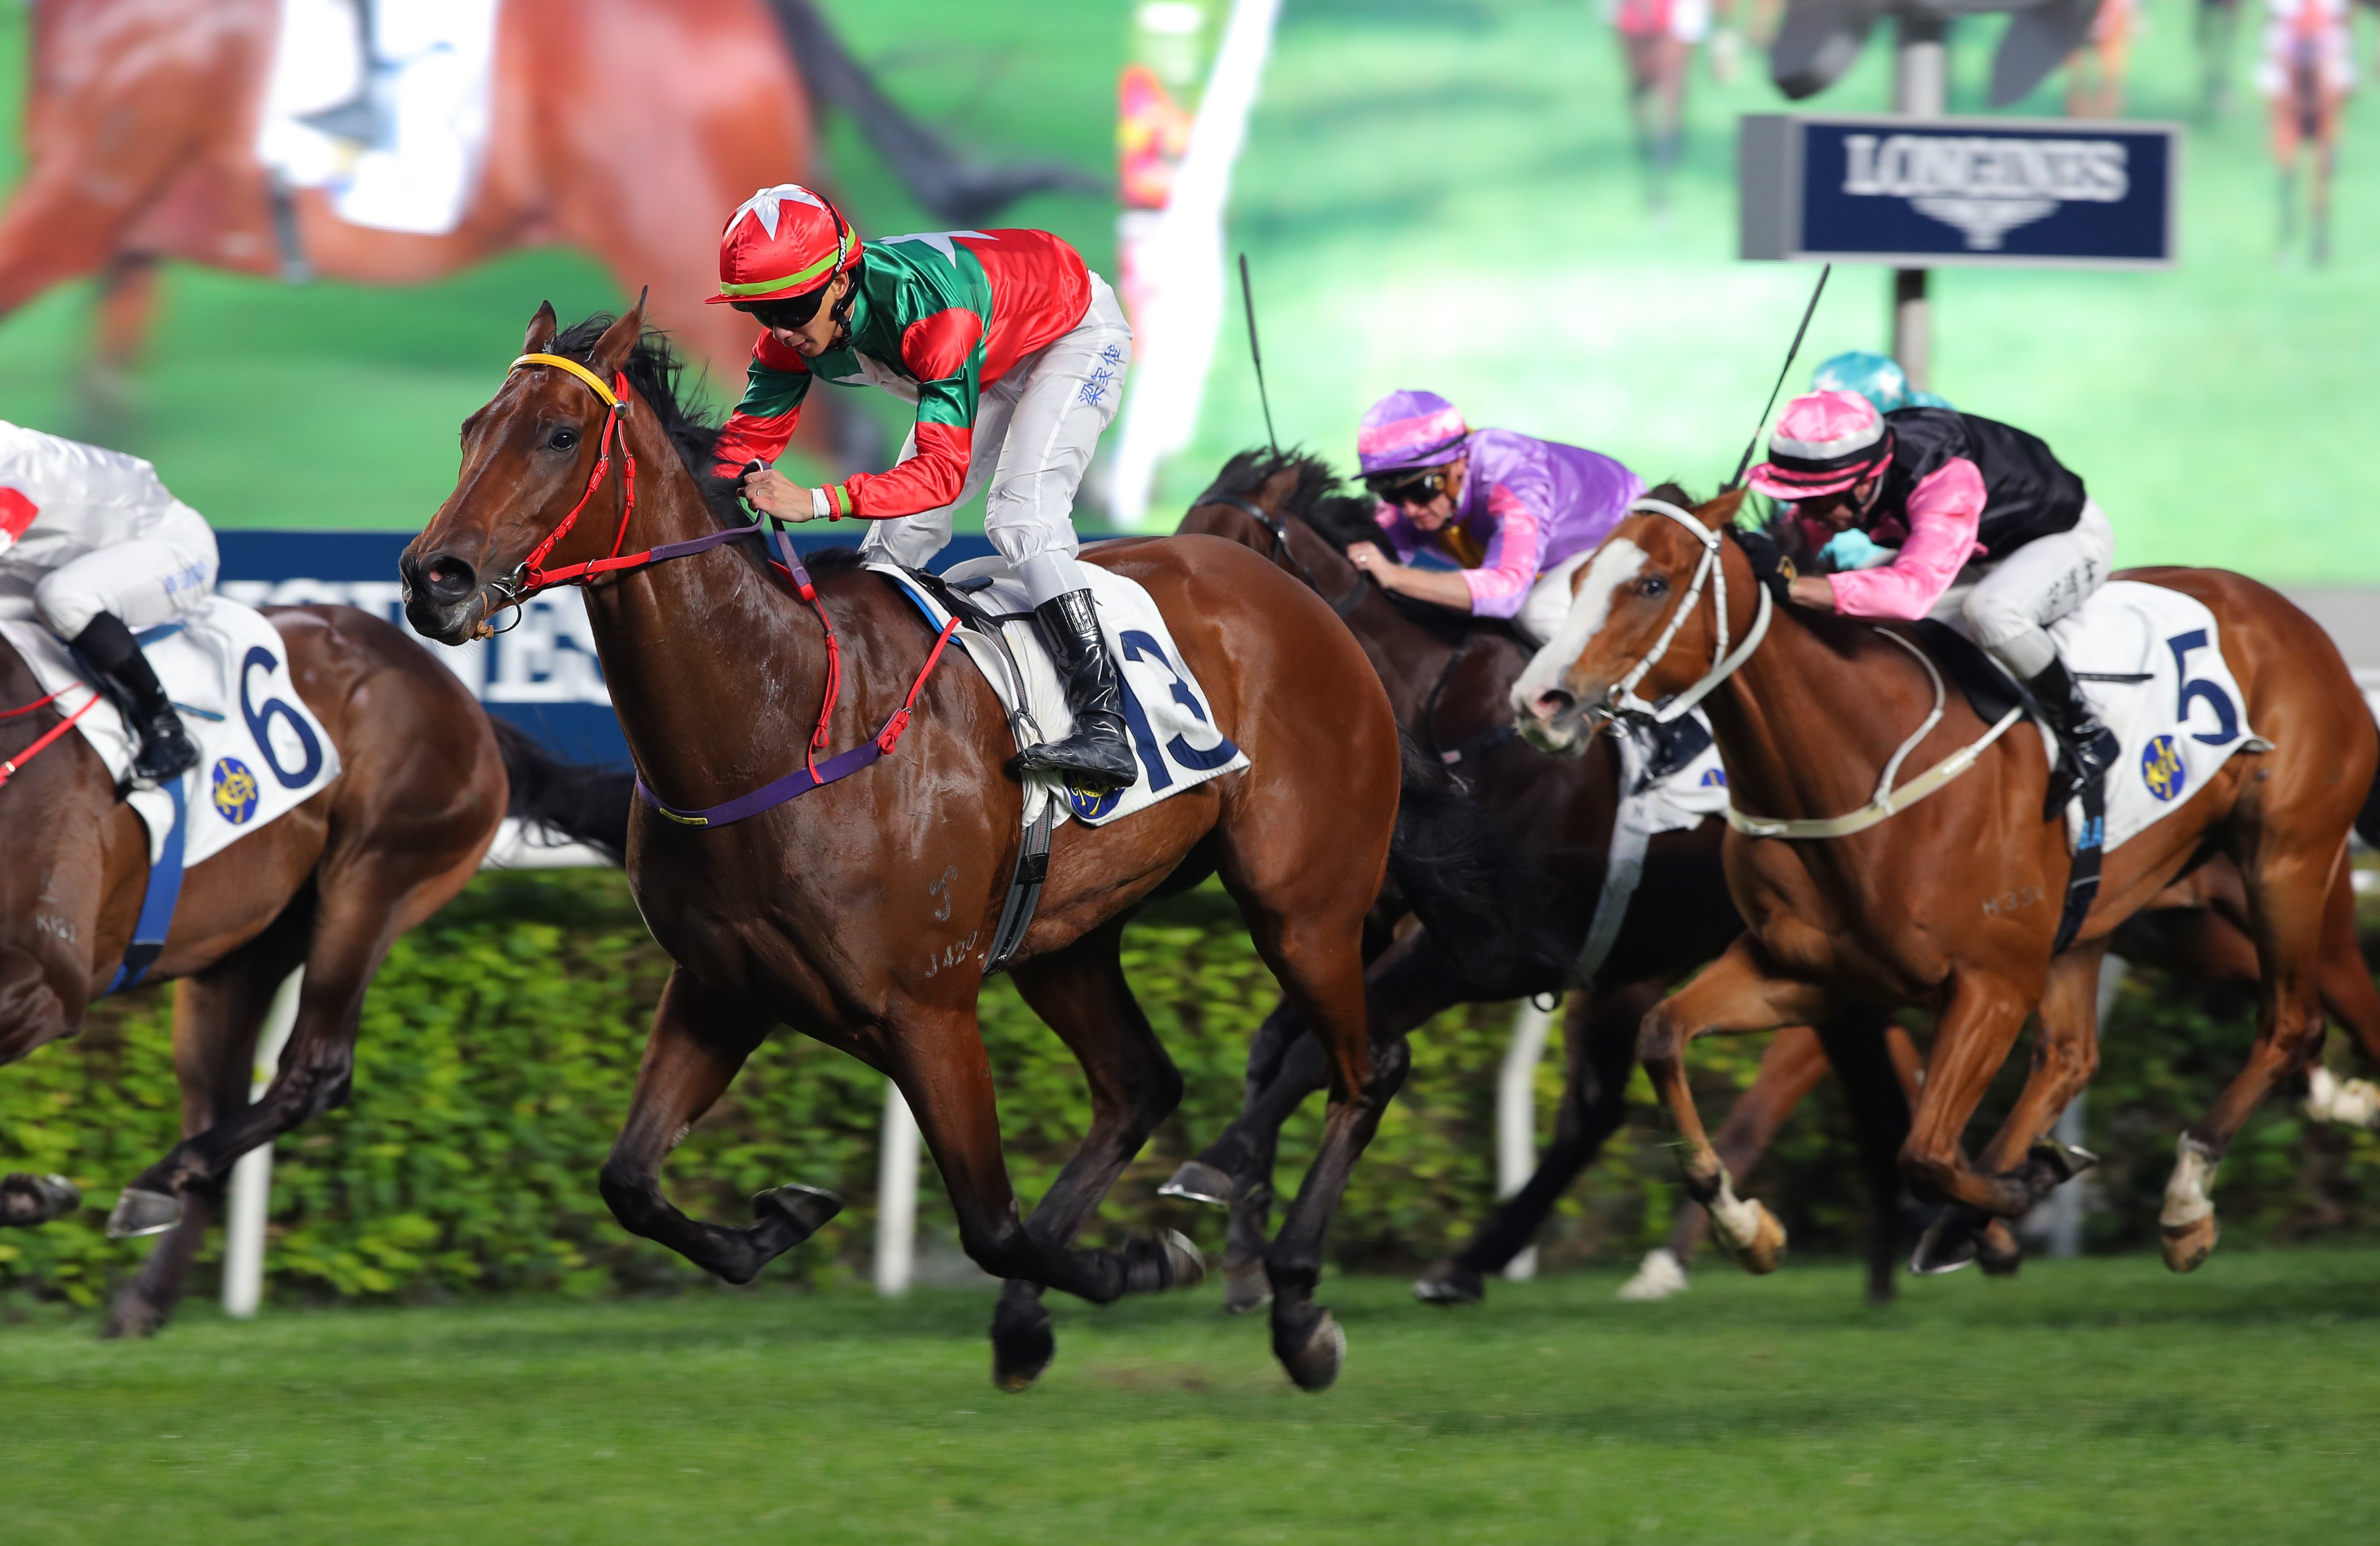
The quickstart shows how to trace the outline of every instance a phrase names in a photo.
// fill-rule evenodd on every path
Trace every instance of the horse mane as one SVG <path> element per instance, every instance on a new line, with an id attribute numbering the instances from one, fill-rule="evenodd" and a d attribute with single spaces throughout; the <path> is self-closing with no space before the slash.
<path id="1" fill-rule="evenodd" d="M 688 401 L 684 389 L 686 364 L 662 329 L 646 328 L 622 368 L 631 386 L 650 410 L 715 517 L 722 527 L 746 524 L 735 481 L 717 476 L 712 470 L 723 422 Z M 598 312 L 557 334 L 546 351 L 588 361 L 598 341 L 616 319 L 612 313 Z M 824 548 L 803 554 L 804 566 L 820 579 L 860 568 L 861 560 L 856 545 Z"/>
<path id="2" fill-rule="evenodd" d="M 1294 446 L 1286 452 L 1259 447 L 1232 456 L 1195 505 L 1220 496 L 1249 498 L 1284 469 L 1295 471 L 1295 481 L 1281 506 L 1281 514 L 1298 518 L 1342 553 L 1354 542 L 1380 541 L 1380 533 L 1371 516 L 1375 503 L 1367 494 L 1350 492 L 1330 464 L 1318 455 Z"/>

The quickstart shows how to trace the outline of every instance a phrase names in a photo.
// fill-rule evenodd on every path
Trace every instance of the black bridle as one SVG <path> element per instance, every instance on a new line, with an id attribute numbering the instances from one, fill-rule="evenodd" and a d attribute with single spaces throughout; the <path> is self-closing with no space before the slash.
<path id="1" fill-rule="evenodd" d="M 1272 535 L 1275 545 L 1274 558 L 1277 564 L 1293 570 L 1316 594 L 1322 596 L 1342 620 L 1366 598 L 1374 582 L 1359 569 L 1354 585 L 1340 599 L 1330 599 L 1309 566 L 1295 553 L 1285 523 L 1282 518 L 1245 497 L 1209 490 L 1193 502 L 1193 505 L 1220 505 L 1237 509 L 1254 519 Z"/>

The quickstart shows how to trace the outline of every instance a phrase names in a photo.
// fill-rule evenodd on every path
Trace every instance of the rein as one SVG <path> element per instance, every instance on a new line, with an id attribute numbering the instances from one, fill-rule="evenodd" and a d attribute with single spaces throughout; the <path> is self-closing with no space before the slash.
<path id="1" fill-rule="evenodd" d="M 1359 569 L 1355 581 L 1346 593 L 1334 601 L 1325 594 L 1320 581 L 1293 549 L 1284 519 L 1245 498 L 1210 490 L 1194 501 L 1194 505 L 1221 505 L 1241 511 L 1257 521 L 1274 538 L 1276 564 L 1293 569 L 1310 589 L 1324 600 L 1342 620 L 1363 602 L 1373 581 Z"/>
<path id="2" fill-rule="evenodd" d="M 58 740 L 102 700 L 101 695 L 94 691 L 86 703 L 39 736 L 22 753 L 0 762 L 0 785 L 5 785 L 24 765 Z M 62 689 L 0 713 L 0 721 L 15 719 L 51 704 L 61 695 Z"/>
<path id="3" fill-rule="evenodd" d="M 763 520 L 625 554 L 621 552 L 635 508 L 635 458 L 621 423 L 629 409 L 628 383 L 623 371 L 609 384 L 581 363 L 560 355 L 529 352 L 516 359 L 506 373 L 528 367 L 561 368 L 589 386 L 607 406 L 597 461 L 579 500 L 511 574 L 488 585 L 501 599 L 490 614 L 517 606 L 540 591 L 691 555 L 761 533 Z M 942 630 L 901 707 L 873 738 L 819 765 L 818 755 L 828 744 L 831 718 L 839 700 L 843 674 L 839 636 L 781 519 L 766 517 L 782 568 L 821 623 L 827 652 L 821 706 L 799 771 L 747 795 L 710 808 L 686 810 L 665 803 L 637 775 L 636 790 L 646 804 L 671 820 L 688 825 L 727 825 L 859 771 L 892 750 L 909 723 L 927 679 L 942 654 L 953 629 Z M 605 557 L 547 570 L 539 566 L 570 530 L 607 478 L 616 436 L 623 469 L 620 521 Z"/>

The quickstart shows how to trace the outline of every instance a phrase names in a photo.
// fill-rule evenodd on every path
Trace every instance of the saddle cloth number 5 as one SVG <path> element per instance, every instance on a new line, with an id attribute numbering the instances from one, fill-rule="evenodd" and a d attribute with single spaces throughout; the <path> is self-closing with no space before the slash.
<path id="1" fill-rule="evenodd" d="M 2195 629 L 2171 637 L 2167 642 L 2173 655 L 2179 685 L 2176 721 L 2178 727 L 2188 727 L 2194 703 L 2203 700 L 2211 705 L 2217 719 L 2215 732 L 2192 731 L 2192 739 L 2208 746 L 2225 746 L 2237 739 L 2240 732 L 2239 712 L 2226 689 L 2213 681 L 2191 678 L 2188 664 L 2189 654 L 2208 645 L 2208 635 L 2204 629 Z"/>

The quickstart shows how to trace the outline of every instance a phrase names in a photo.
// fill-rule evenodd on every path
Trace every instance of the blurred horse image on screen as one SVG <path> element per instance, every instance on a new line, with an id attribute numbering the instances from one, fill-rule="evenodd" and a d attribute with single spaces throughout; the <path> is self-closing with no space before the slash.
<path id="1" fill-rule="evenodd" d="M 322 276 L 372 285 L 426 283 L 512 250 L 557 242 L 590 252 L 627 288 L 650 281 L 658 297 L 698 298 L 715 285 L 716 214 L 758 187 L 819 177 L 812 113 L 820 103 L 848 111 L 906 188 L 937 219 L 971 225 L 1027 191 L 1095 186 L 1081 174 L 1050 164 L 992 169 L 959 154 L 884 97 L 808 0 L 447 0 L 402 7 L 364 0 L 48 0 L 31 10 L 25 173 L 0 214 L 0 316 L 67 280 L 102 274 L 98 356 L 86 385 L 108 396 L 135 356 L 151 315 L 158 261 L 172 258 L 245 274 Z M 469 122 L 478 131 L 445 158 L 455 197 L 446 221 L 362 225 L 336 189 L 267 163 L 273 138 L 268 101 L 308 90 L 308 50 L 358 73 L 353 103 L 305 116 L 298 128 L 352 164 L 375 142 L 396 148 L 382 169 L 435 181 L 435 168 L 406 174 L 407 142 Z M 752 324 L 721 309 L 685 303 L 662 317 L 723 380 L 741 379 Z M 418 89 L 458 52 L 423 18 L 433 11 L 478 48 L 478 95 L 455 88 L 423 110 Z M 428 42 L 412 60 L 392 57 L 383 44 L 407 33 Z"/>

